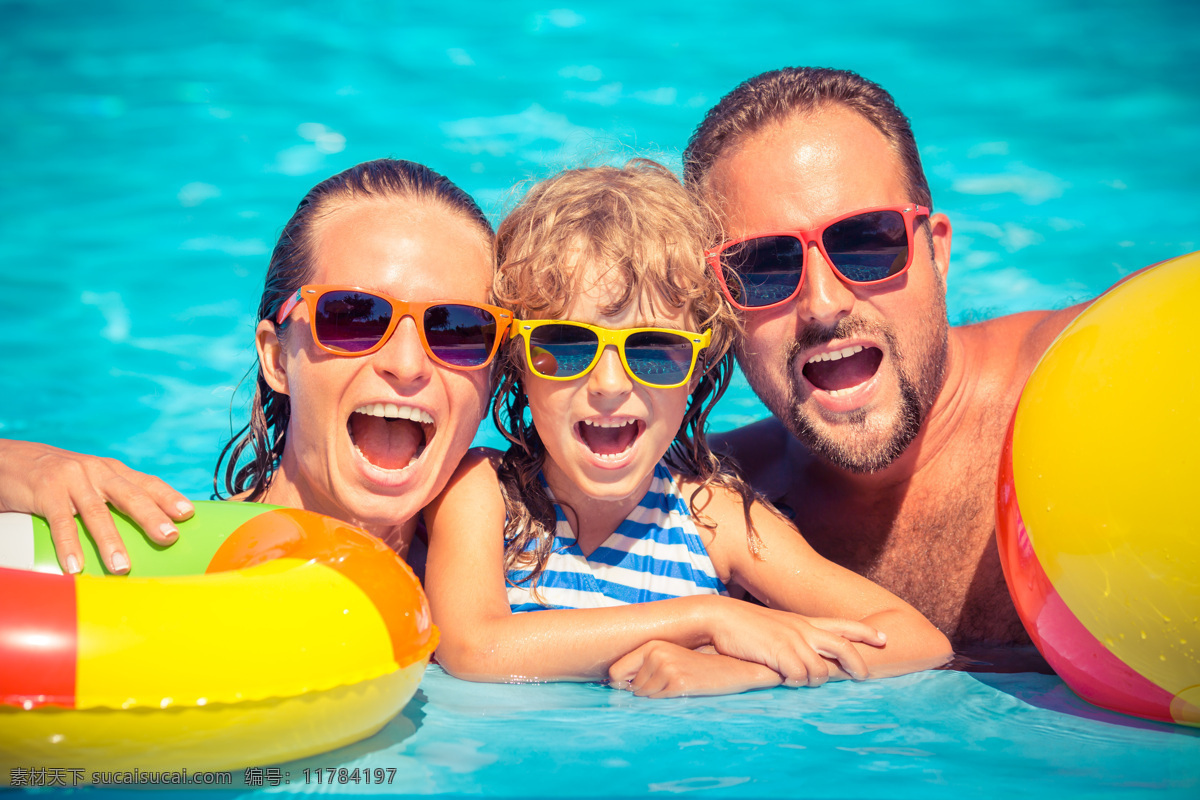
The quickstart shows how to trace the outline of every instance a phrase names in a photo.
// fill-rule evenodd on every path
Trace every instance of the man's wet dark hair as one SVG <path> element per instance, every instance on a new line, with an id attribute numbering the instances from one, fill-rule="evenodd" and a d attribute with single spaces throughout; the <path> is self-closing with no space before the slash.
<path id="1" fill-rule="evenodd" d="M 709 110 L 692 135 L 683 156 L 685 181 L 689 187 L 703 192 L 711 169 L 721 156 L 736 149 L 750 136 L 772 123 L 780 123 L 795 115 L 810 113 L 838 104 L 860 114 L 884 136 L 897 153 L 912 202 L 932 208 L 932 199 L 908 118 L 902 113 L 889 93 L 876 84 L 850 71 L 825 68 L 789 67 L 760 74 L 740 84 Z"/>

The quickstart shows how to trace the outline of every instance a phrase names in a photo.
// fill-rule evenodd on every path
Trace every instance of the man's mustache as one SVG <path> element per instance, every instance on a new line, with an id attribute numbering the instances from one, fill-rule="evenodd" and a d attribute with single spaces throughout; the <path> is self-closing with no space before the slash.
<path id="1" fill-rule="evenodd" d="M 786 360 L 790 362 L 803 351 L 822 346 L 836 340 L 859 336 L 885 342 L 891 352 L 895 354 L 894 336 L 889 326 L 869 322 L 859 317 L 844 317 L 831 326 L 812 324 L 807 325 L 798 332 L 789 349 Z"/>

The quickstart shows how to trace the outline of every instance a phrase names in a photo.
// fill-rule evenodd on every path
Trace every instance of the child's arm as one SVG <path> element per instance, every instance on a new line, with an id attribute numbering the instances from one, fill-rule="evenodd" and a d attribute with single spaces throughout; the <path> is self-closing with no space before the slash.
<path id="1" fill-rule="evenodd" d="M 874 582 L 820 556 L 793 526 L 758 503 L 752 508 L 752 519 L 762 544 L 757 555 L 748 548 L 741 499 L 735 493 L 715 487 L 703 512 L 715 522 L 709 553 L 718 569 L 728 568 L 735 581 L 771 608 L 823 619 L 811 620 L 820 627 L 836 626 L 838 620 L 855 620 L 879 630 L 887 641 L 856 640 L 855 646 L 868 666 L 871 677 L 886 677 L 943 665 L 953 654 L 948 638 L 913 607 Z M 832 679 L 854 678 L 831 659 L 827 676 Z M 718 647 L 721 652 L 746 657 Z"/>
<path id="2" fill-rule="evenodd" d="M 431 536 L 425 583 L 435 621 L 442 633 L 437 659 L 454 676 L 481 681 L 540 680 L 604 680 L 612 663 L 650 641 L 665 640 L 689 649 L 713 643 L 721 650 L 766 665 L 795 683 L 807 683 L 812 670 L 827 670 L 822 654 L 840 660 L 847 671 L 866 676 L 866 666 L 852 645 L 837 632 L 817 631 L 803 618 L 724 597 L 699 596 L 599 609 L 553 610 L 516 614 L 510 612 L 505 589 L 502 529 L 505 513 L 495 471 L 487 454 L 475 450 L 466 456 L 443 493 L 426 511 Z M 845 633 L 865 640 L 875 634 L 868 626 L 849 624 Z"/>
<path id="3" fill-rule="evenodd" d="M 609 671 L 610 681 L 615 688 L 626 689 L 639 696 L 657 699 L 686 696 L 706 696 L 736 693 L 779 686 L 784 679 L 773 670 L 761 664 L 718 654 L 709 647 L 691 650 L 667 642 L 653 641 L 640 647 L 613 664 Z"/>

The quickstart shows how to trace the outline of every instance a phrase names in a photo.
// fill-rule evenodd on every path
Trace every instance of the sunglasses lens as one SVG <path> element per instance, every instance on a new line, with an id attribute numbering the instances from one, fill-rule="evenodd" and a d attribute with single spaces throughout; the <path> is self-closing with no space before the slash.
<path id="1" fill-rule="evenodd" d="M 789 236 L 762 236 L 732 245 L 721 252 L 720 259 L 726 284 L 734 303 L 744 308 L 757 308 L 771 305 L 784 301 L 796 291 L 803 273 L 804 245 L 799 239 Z"/>
<path id="2" fill-rule="evenodd" d="M 315 329 L 318 341 L 329 349 L 346 353 L 358 353 L 369 349 L 379 342 L 388 329 L 392 315 L 392 307 L 388 301 L 365 292 L 349 291 L 330 291 L 321 296 L 316 304 Z"/>
<path id="3" fill-rule="evenodd" d="M 625 358 L 631 372 L 644 382 L 658 386 L 673 386 L 683 383 L 687 378 L 692 365 L 693 345 L 690 339 L 682 335 L 655 331 L 644 331 L 630 335 L 625 344 Z"/>
<path id="4" fill-rule="evenodd" d="M 560 324 L 547 324 L 535 328 L 530 334 L 529 339 L 531 368 L 538 376 L 554 378 L 571 378 L 585 373 L 596 356 L 599 340 L 593 331 L 575 326 Z"/>
<path id="5" fill-rule="evenodd" d="M 494 317 L 486 310 L 466 305 L 450 304 L 441 304 L 429 307 L 425 312 L 423 322 L 426 339 L 433 354 L 448 365 L 456 367 L 477 367 L 487 362 L 496 340 L 497 323 Z"/>
<path id="6" fill-rule="evenodd" d="M 909 240 L 903 214 L 891 210 L 864 213 L 840 221 L 827 227 L 822 236 L 822 243 L 834 266 L 847 280 L 858 282 L 879 281 L 895 275 L 904 269 L 909 257 Z"/>

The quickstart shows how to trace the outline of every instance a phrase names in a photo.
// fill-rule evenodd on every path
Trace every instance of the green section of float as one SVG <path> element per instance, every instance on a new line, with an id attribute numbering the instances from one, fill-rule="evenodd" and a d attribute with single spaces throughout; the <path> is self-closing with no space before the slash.
<path id="1" fill-rule="evenodd" d="M 195 514 L 188 520 L 178 523 L 179 537 L 175 543 L 165 547 L 152 542 L 130 519 L 116 510 L 112 510 L 112 518 L 123 541 L 131 563 L 130 576 L 159 577 L 202 574 L 218 549 L 228 536 L 246 521 L 278 506 L 241 502 L 195 501 Z M 35 555 L 35 571 L 61 573 L 47 524 L 43 518 L 34 516 L 33 520 Z M 102 564 L 98 549 L 80 520 L 76 517 L 84 558 L 83 575 L 108 575 Z"/>

